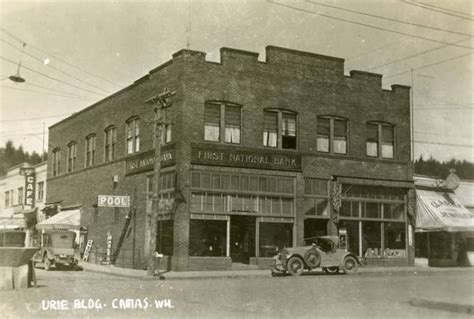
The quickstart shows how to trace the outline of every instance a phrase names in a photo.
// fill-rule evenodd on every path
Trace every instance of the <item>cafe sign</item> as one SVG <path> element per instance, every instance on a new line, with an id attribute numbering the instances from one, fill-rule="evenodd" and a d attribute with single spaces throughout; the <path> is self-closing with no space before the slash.
<path id="1" fill-rule="evenodd" d="M 125 175 L 129 175 L 151 170 L 155 169 L 154 168 L 155 152 L 153 149 L 149 151 L 145 152 L 138 155 L 130 158 L 126 160 Z M 165 167 L 169 166 L 174 165 L 175 161 L 174 149 L 162 149 L 161 154 L 161 167 Z"/>
<path id="2" fill-rule="evenodd" d="M 230 149 L 222 148 L 215 148 L 211 146 L 192 145 L 192 164 L 198 164 L 235 167 L 254 168 L 277 170 L 296 171 L 301 171 L 301 156 L 297 155 L 258 149 L 238 149 L 234 148 Z"/>
<path id="3" fill-rule="evenodd" d="M 27 207 L 28 206 L 34 207 L 35 203 L 35 193 L 36 177 L 35 170 L 32 168 L 21 168 L 20 173 L 21 174 L 25 176 L 25 199 L 24 203 Z"/>

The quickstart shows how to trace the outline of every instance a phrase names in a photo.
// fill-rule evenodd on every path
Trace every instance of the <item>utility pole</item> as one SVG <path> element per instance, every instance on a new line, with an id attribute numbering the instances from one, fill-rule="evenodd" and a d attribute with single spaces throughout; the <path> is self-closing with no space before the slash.
<path id="1" fill-rule="evenodd" d="M 153 180 L 152 209 L 149 224 L 150 230 L 150 238 L 147 244 L 148 245 L 147 268 L 147 275 L 151 276 L 155 276 L 155 258 L 157 230 L 157 224 L 160 196 L 160 191 L 159 187 L 161 163 L 161 138 L 163 126 L 171 123 L 167 120 L 166 112 L 167 108 L 171 106 L 171 102 L 167 100 L 176 94 L 176 92 L 172 92 L 165 88 L 163 92 L 148 99 L 145 102 L 154 106 L 154 113 L 155 113 L 153 122 L 154 126 L 154 134 L 153 145 L 155 149 L 154 163 Z"/>

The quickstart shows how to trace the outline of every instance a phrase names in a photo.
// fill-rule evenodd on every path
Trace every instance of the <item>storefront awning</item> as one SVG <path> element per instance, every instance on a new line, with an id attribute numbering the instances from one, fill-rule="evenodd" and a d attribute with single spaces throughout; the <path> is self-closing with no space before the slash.
<path id="1" fill-rule="evenodd" d="M 465 208 L 456 197 L 453 193 L 449 193 L 441 191 L 427 190 L 420 190 L 416 189 L 417 203 L 416 226 L 416 231 L 446 231 L 450 232 L 467 231 L 474 231 L 474 214 Z"/>
<path id="2" fill-rule="evenodd" d="M 63 211 L 42 222 L 37 224 L 35 228 L 45 230 L 62 229 L 73 229 L 77 230 L 80 229 L 80 209 L 73 210 Z"/>
<path id="3" fill-rule="evenodd" d="M 22 229 L 26 228 L 26 224 L 24 219 L 22 218 L 0 218 L 0 231 L 3 230 L 15 230 Z"/>

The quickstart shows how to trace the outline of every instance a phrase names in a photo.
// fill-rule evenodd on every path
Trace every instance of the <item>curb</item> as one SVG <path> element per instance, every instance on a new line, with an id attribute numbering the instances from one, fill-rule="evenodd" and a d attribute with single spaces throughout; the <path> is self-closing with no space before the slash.
<path id="1" fill-rule="evenodd" d="M 428 300 L 424 299 L 414 298 L 409 302 L 411 306 L 433 309 L 446 311 L 451 312 L 470 314 L 473 315 L 474 313 L 474 306 L 442 302 Z"/>

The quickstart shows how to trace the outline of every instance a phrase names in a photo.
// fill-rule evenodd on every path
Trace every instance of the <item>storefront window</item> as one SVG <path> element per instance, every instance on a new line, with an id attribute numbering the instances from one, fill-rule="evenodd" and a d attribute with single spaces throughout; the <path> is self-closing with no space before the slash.
<path id="1" fill-rule="evenodd" d="M 405 257 L 406 242 L 405 239 L 405 223 L 399 223 L 393 222 L 395 223 L 384 223 L 384 247 L 385 245 L 384 253 L 384 257 L 389 258 L 400 258 Z"/>
<path id="2" fill-rule="evenodd" d="M 348 250 L 353 253 L 357 255 L 360 255 L 359 237 L 359 222 L 355 221 L 341 220 L 339 224 L 339 229 L 343 228 L 347 230 L 347 236 Z"/>
<path id="3" fill-rule="evenodd" d="M 362 224 L 362 256 L 369 258 L 379 258 L 383 256 L 382 252 L 381 229 L 381 222 L 375 222 L 363 221 Z"/>
<path id="4" fill-rule="evenodd" d="M 226 221 L 206 220 L 195 220 L 193 219 L 190 221 L 189 256 L 226 256 Z"/>
<path id="5" fill-rule="evenodd" d="M 156 251 L 165 255 L 169 256 L 173 255 L 173 220 L 166 220 L 164 221 L 158 221 L 157 228 L 157 232 Z"/>
<path id="6" fill-rule="evenodd" d="M 288 223 L 260 223 L 259 229 L 260 233 L 259 251 L 260 257 L 272 257 L 281 249 L 285 247 L 292 247 L 292 224 Z"/>
<path id="7" fill-rule="evenodd" d="M 327 227 L 328 219 L 305 219 L 304 224 L 304 237 L 305 239 L 309 238 L 322 236 L 327 235 Z"/>

